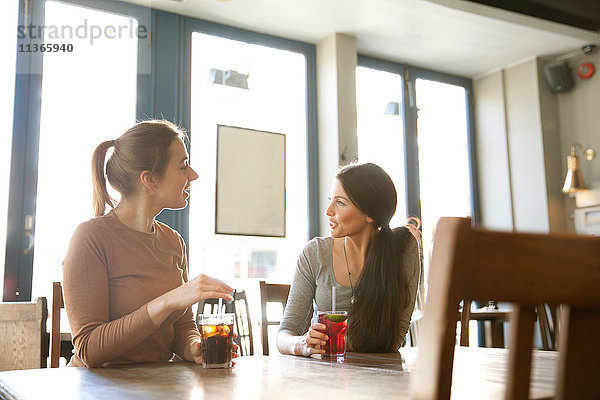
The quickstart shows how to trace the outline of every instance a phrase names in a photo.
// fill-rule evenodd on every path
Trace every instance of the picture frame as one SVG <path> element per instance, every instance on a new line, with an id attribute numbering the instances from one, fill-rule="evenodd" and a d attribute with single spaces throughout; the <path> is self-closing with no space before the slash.
<path id="1" fill-rule="evenodd" d="M 217 124 L 217 141 L 215 207 L 215 234 L 279 237 L 286 237 L 286 138 L 285 134 Z"/>

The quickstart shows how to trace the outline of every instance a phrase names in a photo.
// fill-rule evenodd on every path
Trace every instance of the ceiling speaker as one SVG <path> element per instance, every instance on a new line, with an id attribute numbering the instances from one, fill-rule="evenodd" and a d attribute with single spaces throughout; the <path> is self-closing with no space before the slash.
<path id="1" fill-rule="evenodd" d="M 573 81 L 571 77 L 570 72 L 568 65 L 566 61 L 561 61 L 561 62 L 549 64 L 544 67 L 544 73 L 547 81 L 551 88 L 552 92 L 565 92 L 571 90 L 573 87 Z"/>

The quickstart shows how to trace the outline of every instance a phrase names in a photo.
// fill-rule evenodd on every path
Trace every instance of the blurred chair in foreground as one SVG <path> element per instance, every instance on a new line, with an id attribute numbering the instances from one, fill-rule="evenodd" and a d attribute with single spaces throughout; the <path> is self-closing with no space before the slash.
<path id="1" fill-rule="evenodd" d="M 428 300 L 425 306 L 421 340 L 415 376 L 411 383 L 412 399 L 450 399 L 459 302 L 463 299 L 507 301 L 512 302 L 509 362 L 506 392 L 506 399 L 528 399 L 531 370 L 531 356 L 536 304 L 545 303 L 554 305 L 563 304 L 559 350 L 556 399 L 600 399 L 600 341 L 597 336 L 600 331 L 600 239 L 571 235 L 543 235 L 485 231 L 471 228 L 471 220 L 467 218 L 442 218 L 437 226 L 429 282 Z"/>
<path id="2" fill-rule="evenodd" d="M 42 297 L 35 302 L 12 302 L 0 303 L 0 371 L 23 369 L 29 369 L 46 367 L 47 347 L 46 327 L 47 313 L 47 305 L 46 298 Z"/>

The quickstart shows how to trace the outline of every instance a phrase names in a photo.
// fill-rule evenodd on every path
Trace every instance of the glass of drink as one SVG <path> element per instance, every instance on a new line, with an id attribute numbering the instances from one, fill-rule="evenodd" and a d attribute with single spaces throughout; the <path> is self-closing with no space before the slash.
<path id="1" fill-rule="evenodd" d="M 202 366 L 205 368 L 232 368 L 232 363 L 233 331 L 234 315 L 232 312 L 225 314 L 203 315 L 199 316 L 198 326 L 201 336 L 202 358 Z"/>
<path id="2" fill-rule="evenodd" d="M 348 313 L 345 311 L 320 311 L 318 314 L 318 322 L 326 326 L 324 333 L 329 337 L 324 348 L 325 352 L 322 356 L 324 358 L 342 358 L 345 356 L 346 348 L 346 342 L 348 318 Z"/>

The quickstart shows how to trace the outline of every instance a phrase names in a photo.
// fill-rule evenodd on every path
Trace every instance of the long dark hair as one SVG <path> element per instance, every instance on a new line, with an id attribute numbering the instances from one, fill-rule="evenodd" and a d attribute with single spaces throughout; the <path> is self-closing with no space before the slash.
<path id="1" fill-rule="evenodd" d="M 406 270 L 402 264 L 402 256 L 410 241 L 416 235 L 414 221 L 407 227 L 390 228 L 389 223 L 396 210 L 397 198 L 396 190 L 390 177 L 383 169 L 372 163 L 351 164 L 340 169 L 336 176 L 350 199 L 359 210 L 373 219 L 377 227 L 377 231 L 369 244 L 360 278 L 354 289 L 355 301 L 350 310 L 349 327 L 349 344 L 353 351 L 378 353 L 395 352 L 401 343 L 400 332 L 400 315 L 410 302 Z"/>

